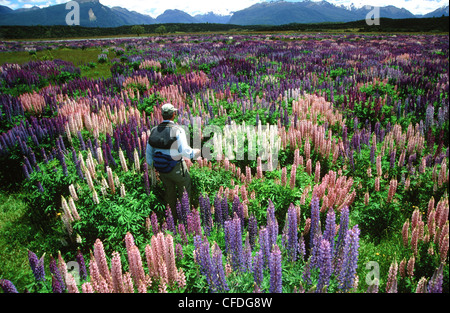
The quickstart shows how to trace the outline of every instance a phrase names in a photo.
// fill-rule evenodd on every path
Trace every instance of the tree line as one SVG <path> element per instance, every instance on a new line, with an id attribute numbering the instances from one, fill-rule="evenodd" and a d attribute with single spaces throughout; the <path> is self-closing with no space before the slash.
<path id="1" fill-rule="evenodd" d="M 44 26 L 40 25 L 32 26 L 0 26 L 0 39 L 8 40 L 15 39 L 43 39 L 116 36 L 121 36 L 126 35 L 139 36 L 145 34 L 152 34 L 197 33 L 240 32 L 260 32 L 303 31 L 307 32 L 316 31 L 326 32 L 351 30 L 361 32 L 449 32 L 449 16 L 443 16 L 438 18 L 420 18 L 398 19 L 381 18 L 379 25 L 368 25 L 365 20 L 341 23 L 312 23 L 308 24 L 298 23 L 294 23 L 283 25 L 242 25 L 207 23 L 194 23 L 190 24 L 182 23 L 153 24 L 143 25 L 128 25 L 117 27 L 89 27 L 60 25 Z"/>

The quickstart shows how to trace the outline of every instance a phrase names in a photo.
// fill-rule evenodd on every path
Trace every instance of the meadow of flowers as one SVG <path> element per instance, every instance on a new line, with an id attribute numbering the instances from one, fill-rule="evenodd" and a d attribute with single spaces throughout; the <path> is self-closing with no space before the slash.
<path id="1" fill-rule="evenodd" d="M 33 283 L 24 288 L 15 286 L 15 277 L 0 277 L 3 292 L 105 293 L 140 292 L 255 292 L 448 293 L 449 203 L 448 199 L 449 163 L 449 35 L 278 34 L 274 35 L 192 35 L 62 42 L 0 42 L 0 53 L 11 51 L 103 47 L 97 61 L 110 64 L 111 78 L 89 79 L 80 75 L 80 68 L 65 60 L 36 60 L 23 64 L 4 63 L 0 68 L 0 151 L 2 178 L 14 180 L 26 194 L 29 218 L 46 244 L 27 251 Z M 193 181 L 192 201 L 185 194 L 172 211 L 162 203 L 162 183 L 145 162 L 145 149 L 150 129 L 162 121 L 160 107 L 168 101 L 178 108 L 177 122 L 186 127 L 201 146 L 214 137 L 215 158 L 187 161 Z M 266 141 L 274 145 L 269 161 L 262 157 Z M 201 132 L 210 125 L 221 131 L 213 135 Z"/>

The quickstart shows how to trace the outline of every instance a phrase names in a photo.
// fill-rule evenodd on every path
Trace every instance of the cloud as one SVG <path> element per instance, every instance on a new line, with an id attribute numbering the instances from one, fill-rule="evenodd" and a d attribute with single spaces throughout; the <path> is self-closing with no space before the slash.
<path id="1" fill-rule="evenodd" d="M 102 4 L 112 7 L 115 6 L 121 6 L 126 8 L 129 10 L 133 10 L 141 13 L 145 13 L 155 17 L 161 14 L 168 9 L 177 9 L 193 15 L 201 13 L 214 12 L 218 14 L 229 14 L 234 11 L 241 10 L 261 1 L 259 0 L 232 0 L 222 1 L 212 0 L 208 1 L 204 0 L 192 0 L 188 1 L 184 0 L 151 0 L 147 1 L 133 0 L 129 0 L 124 3 L 123 0 L 101 0 Z"/>

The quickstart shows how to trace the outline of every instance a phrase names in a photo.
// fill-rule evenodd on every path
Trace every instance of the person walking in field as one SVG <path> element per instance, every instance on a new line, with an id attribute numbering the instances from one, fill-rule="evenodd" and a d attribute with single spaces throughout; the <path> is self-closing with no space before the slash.
<path id="1" fill-rule="evenodd" d="M 176 217 L 176 203 L 177 199 L 181 200 L 184 190 L 191 196 L 191 178 L 187 167 L 183 157 L 191 159 L 195 159 L 199 157 L 201 153 L 200 149 L 194 149 L 189 146 L 184 129 L 174 122 L 177 110 L 172 104 L 167 103 L 162 106 L 161 111 L 163 119 L 162 123 L 152 129 L 147 143 L 146 152 L 146 160 L 150 168 L 153 166 L 156 171 L 158 171 L 165 190 L 165 204 L 170 206 L 173 216 Z"/>

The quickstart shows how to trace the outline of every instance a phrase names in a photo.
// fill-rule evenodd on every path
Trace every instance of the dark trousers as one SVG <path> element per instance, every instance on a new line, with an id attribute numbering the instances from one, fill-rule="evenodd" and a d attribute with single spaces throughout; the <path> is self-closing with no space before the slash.
<path id="1" fill-rule="evenodd" d="M 176 206 L 177 198 L 180 202 L 185 188 L 190 198 L 191 194 L 191 178 L 188 170 L 184 160 L 178 163 L 169 173 L 159 173 L 160 178 L 163 183 L 165 191 L 165 204 L 170 206 L 173 215 L 176 220 L 177 218 Z"/>

